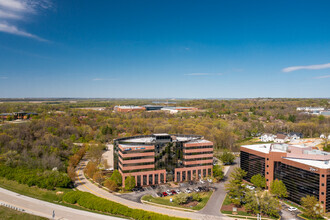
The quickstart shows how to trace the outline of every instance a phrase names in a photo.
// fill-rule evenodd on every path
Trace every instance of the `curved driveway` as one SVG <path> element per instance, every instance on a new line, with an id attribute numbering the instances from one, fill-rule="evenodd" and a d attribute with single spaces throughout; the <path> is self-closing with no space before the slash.
<path id="1" fill-rule="evenodd" d="M 228 219 L 232 219 L 220 213 L 220 209 L 225 195 L 224 187 L 224 183 L 220 183 L 216 185 L 217 189 L 213 194 L 210 199 L 206 206 L 199 212 L 188 212 L 170 209 L 165 208 L 151 205 L 143 204 L 124 199 L 111 193 L 106 192 L 105 190 L 101 189 L 86 179 L 83 173 L 83 170 L 87 162 L 86 160 L 82 160 L 77 170 L 78 180 L 76 184 L 77 189 L 82 191 L 89 192 L 97 196 L 102 197 L 109 200 L 114 201 L 135 209 L 141 209 L 158 213 L 173 216 L 184 218 L 197 219 L 207 220 Z M 231 167 L 228 173 L 233 169 Z"/>

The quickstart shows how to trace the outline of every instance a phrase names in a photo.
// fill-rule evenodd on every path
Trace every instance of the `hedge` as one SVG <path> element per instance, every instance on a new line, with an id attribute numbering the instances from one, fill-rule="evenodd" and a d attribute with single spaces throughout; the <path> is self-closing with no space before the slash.
<path id="1" fill-rule="evenodd" d="M 139 209 L 133 209 L 121 204 L 102 198 L 96 196 L 90 193 L 86 192 L 76 191 L 66 193 L 63 197 L 63 201 L 72 204 L 77 204 L 88 209 L 104 212 L 111 214 L 123 216 L 131 218 L 138 220 L 181 220 L 184 218 L 178 218 L 147 211 Z"/>
<path id="2" fill-rule="evenodd" d="M 21 167 L 15 167 L 15 168 L 3 165 L 0 165 L 0 176 L 5 178 L 9 180 L 13 180 L 19 182 L 17 183 L 26 184 L 29 186 L 37 186 L 40 188 L 53 189 L 56 187 L 69 188 L 71 181 L 67 174 L 57 171 L 53 171 L 37 169 L 29 169 Z"/>

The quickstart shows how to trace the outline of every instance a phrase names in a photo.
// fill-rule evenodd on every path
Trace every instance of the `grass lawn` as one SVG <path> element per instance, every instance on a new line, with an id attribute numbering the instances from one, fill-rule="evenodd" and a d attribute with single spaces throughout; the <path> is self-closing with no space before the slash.
<path id="1" fill-rule="evenodd" d="M 45 220 L 48 218 L 45 218 L 28 214 L 22 212 L 16 211 L 12 209 L 6 207 L 0 206 L 0 219 L 5 220 L 22 220 L 20 219 L 29 220 Z"/>
<path id="2" fill-rule="evenodd" d="M 176 196 L 158 197 L 154 197 L 150 195 L 146 195 L 142 197 L 142 200 L 163 205 L 171 206 L 176 207 L 189 209 L 196 210 L 201 210 L 207 203 L 209 199 L 213 192 L 214 191 L 211 191 L 207 192 L 201 192 L 199 193 L 201 197 L 202 201 L 197 204 L 196 206 L 192 207 L 186 207 L 177 203 L 175 197 Z M 170 202 L 170 198 L 174 199 L 173 200 L 173 202 Z M 190 193 L 189 195 L 191 195 Z"/>
<path id="3" fill-rule="evenodd" d="M 223 202 L 223 205 L 230 205 L 231 203 L 230 199 L 228 195 L 229 194 L 227 194 Z"/>

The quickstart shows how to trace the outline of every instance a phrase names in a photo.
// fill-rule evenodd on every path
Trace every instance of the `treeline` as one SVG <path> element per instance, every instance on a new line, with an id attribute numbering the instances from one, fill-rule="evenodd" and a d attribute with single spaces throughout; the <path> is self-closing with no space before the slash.
<path id="1" fill-rule="evenodd" d="M 102 198 L 96 196 L 90 193 L 86 192 L 76 191 L 66 193 L 63 197 L 63 201 L 72 204 L 77 204 L 80 206 L 93 210 L 104 212 L 111 214 L 118 215 L 138 220 L 165 220 L 169 219 L 174 220 L 180 220 L 184 218 L 178 218 L 147 211 L 139 209 L 133 209 L 118 203 Z"/>
<path id="2" fill-rule="evenodd" d="M 56 171 L 47 171 L 36 169 L 29 169 L 21 167 L 16 167 L 14 168 L 3 165 L 0 165 L 0 176 L 5 178 L 9 180 L 13 180 L 19 182 L 17 183 L 26 184 L 29 186 L 36 186 L 40 188 L 43 188 L 51 190 L 55 189 L 56 187 L 67 188 L 71 185 L 71 181 L 67 174 L 62 172 Z"/>

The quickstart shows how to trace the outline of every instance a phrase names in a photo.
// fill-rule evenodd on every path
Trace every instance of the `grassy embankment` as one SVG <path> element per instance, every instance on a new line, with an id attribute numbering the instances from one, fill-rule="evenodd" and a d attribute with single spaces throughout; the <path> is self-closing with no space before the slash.
<path id="1" fill-rule="evenodd" d="M 208 192 L 201 192 L 200 195 L 202 200 L 197 205 L 192 207 L 181 205 L 176 202 L 175 196 L 159 197 L 154 197 L 150 195 L 146 195 L 142 197 L 142 200 L 162 205 L 170 206 L 188 209 L 197 210 L 201 210 L 207 203 L 213 192 L 214 191 L 210 191 Z M 171 197 L 173 202 L 170 202 L 170 199 Z"/>
<path id="2" fill-rule="evenodd" d="M 6 207 L 0 206 L 0 219 L 5 220 L 23 220 L 21 219 L 28 220 L 46 220 L 47 218 L 36 216 L 21 212 L 17 211 L 14 210 Z"/>

